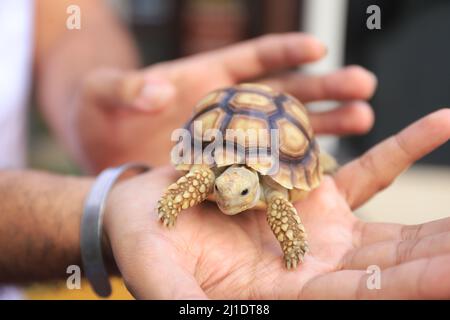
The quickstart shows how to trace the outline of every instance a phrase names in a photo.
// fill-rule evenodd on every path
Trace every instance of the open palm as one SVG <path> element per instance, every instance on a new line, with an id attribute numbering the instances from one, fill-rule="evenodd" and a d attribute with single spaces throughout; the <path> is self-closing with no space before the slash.
<path id="1" fill-rule="evenodd" d="M 165 229 L 158 221 L 153 209 L 163 190 L 175 177 L 171 168 L 162 168 L 124 182 L 114 190 L 109 203 L 105 224 L 118 266 L 130 291 L 138 298 L 240 298 L 263 299 L 344 298 L 450 298 L 450 263 L 450 218 L 417 226 L 362 222 L 353 215 L 352 211 L 393 181 L 398 174 L 419 158 L 450 139 L 450 110 L 444 109 L 426 117 L 375 147 L 360 158 L 342 167 L 334 177 L 326 177 L 320 187 L 311 193 L 307 199 L 296 204 L 309 236 L 310 252 L 295 271 L 287 271 L 283 265 L 281 250 L 266 222 L 264 212 L 251 211 L 232 217 L 224 215 L 212 204 L 208 203 L 183 212 L 172 230 Z M 369 265 L 377 265 L 381 270 L 381 290 L 369 290 L 366 283 L 369 275 L 366 270 Z"/>

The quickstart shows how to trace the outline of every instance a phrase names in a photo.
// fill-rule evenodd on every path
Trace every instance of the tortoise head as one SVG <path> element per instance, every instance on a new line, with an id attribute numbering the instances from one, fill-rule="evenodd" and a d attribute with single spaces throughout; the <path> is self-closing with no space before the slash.
<path id="1" fill-rule="evenodd" d="M 217 203 L 222 212 L 228 215 L 234 215 L 251 208 L 256 205 L 260 198 L 260 187 L 258 174 L 244 166 L 231 166 L 222 173 L 215 181 L 214 195 Z"/>

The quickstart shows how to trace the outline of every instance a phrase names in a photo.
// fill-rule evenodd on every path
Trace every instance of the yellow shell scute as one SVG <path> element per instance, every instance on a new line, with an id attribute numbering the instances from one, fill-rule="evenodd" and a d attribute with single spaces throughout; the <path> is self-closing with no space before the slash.
<path id="1" fill-rule="evenodd" d="M 194 108 L 194 112 L 199 112 L 206 108 L 207 108 L 214 104 L 218 103 L 222 100 L 224 96 L 224 92 L 221 90 L 217 90 L 208 94 L 199 101 Z"/>
<path id="2" fill-rule="evenodd" d="M 303 133 L 300 128 L 299 128 L 284 118 L 280 118 L 282 119 L 277 120 L 277 125 L 279 129 L 280 151 L 292 157 L 301 157 L 305 153 L 309 143 L 306 136 Z"/>
<path id="3" fill-rule="evenodd" d="M 307 117 L 307 112 L 303 105 L 297 100 L 291 97 L 290 97 L 284 101 L 283 105 L 284 109 L 286 112 L 288 114 L 300 124 L 308 134 L 311 138 L 313 135 L 312 127 L 311 127 L 308 116 Z"/>
<path id="4" fill-rule="evenodd" d="M 211 135 L 208 134 L 208 130 L 214 129 L 218 129 L 226 114 L 221 109 L 217 108 L 209 111 L 199 116 L 191 125 L 191 132 L 193 132 L 195 138 L 200 140 L 209 141 L 211 140 Z"/>
<path id="5" fill-rule="evenodd" d="M 280 162 L 278 171 L 274 174 L 269 176 L 279 184 L 287 189 L 291 189 L 293 188 L 293 184 L 291 178 L 291 169 L 289 165 L 283 162 Z"/>
<path id="6" fill-rule="evenodd" d="M 242 92 L 235 95 L 231 101 L 232 106 L 236 109 L 249 109 L 249 108 L 253 109 L 257 108 L 260 111 L 267 113 L 273 112 L 277 110 L 275 106 L 270 98 L 263 95 L 257 93 L 247 92 Z"/>
<path id="7" fill-rule="evenodd" d="M 263 144 L 267 146 L 270 139 L 270 132 L 268 124 L 264 119 L 256 118 L 250 116 L 244 115 L 237 115 L 232 118 L 225 132 L 225 141 L 232 141 L 242 146 L 247 147 L 252 147 L 263 146 Z"/>
<path id="8" fill-rule="evenodd" d="M 261 91 L 268 93 L 274 93 L 274 90 L 269 86 L 264 84 L 258 83 L 242 83 L 234 87 L 238 88 L 254 90 Z"/>

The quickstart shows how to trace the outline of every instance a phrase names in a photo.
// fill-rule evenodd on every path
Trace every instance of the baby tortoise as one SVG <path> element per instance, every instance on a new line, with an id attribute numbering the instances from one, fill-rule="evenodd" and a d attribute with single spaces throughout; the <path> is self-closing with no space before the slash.
<path id="1" fill-rule="evenodd" d="M 196 205 L 208 198 L 216 202 L 223 213 L 232 216 L 251 208 L 258 209 L 266 209 L 268 223 L 283 250 L 285 263 L 288 269 L 298 267 L 308 249 L 305 229 L 292 202 L 303 198 L 310 191 L 319 185 L 324 172 L 332 172 L 337 166 L 333 158 L 319 151 L 305 107 L 296 99 L 288 94 L 276 92 L 267 86 L 259 84 L 242 84 L 212 92 L 199 102 L 195 108 L 194 115 L 185 127 L 189 131 L 191 139 L 189 143 L 193 145 L 196 139 L 203 151 L 218 138 L 206 135 L 207 129 L 217 129 L 223 136 L 220 147 L 228 143 L 237 156 L 227 157 L 227 149 L 223 152 L 212 152 L 210 161 L 196 161 L 194 151 L 189 151 L 189 161 L 175 164 L 177 170 L 187 171 L 186 174 L 170 185 L 158 203 L 157 207 L 159 218 L 165 226 L 173 226 L 180 211 Z M 264 161 L 254 156 L 261 147 L 271 150 L 271 156 L 276 155 L 278 162 L 277 170 L 273 172 L 273 162 Z M 243 133 L 265 129 L 257 132 L 266 132 L 255 140 L 245 139 L 236 142 L 236 135 L 227 133 L 239 131 Z M 275 148 L 269 142 L 273 138 L 270 134 L 270 129 L 277 129 L 279 141 Z M 203 131 L 199 132 L 195 122 L 200 123 Z M 239 148 L 245 152 L 235 152 Z"/>

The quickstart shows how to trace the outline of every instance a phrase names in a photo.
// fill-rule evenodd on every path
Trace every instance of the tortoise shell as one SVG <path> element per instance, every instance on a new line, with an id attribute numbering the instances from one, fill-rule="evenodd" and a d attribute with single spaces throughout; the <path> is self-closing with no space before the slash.
<path id="1" fill-rule="evenodd" d="M 185 129 L 189 130 L 191 139 L 191 146 L 200 145 L 203 150 L 217 138 L 208 134 L 208 129 L 214 129 L 222 134 L 222 144 L 242 149 L 241 157 L 227 157 L 227 149 L 223 148 L 224 152 L 213 152 L 209 164 L 213 166 L 222 167 L 242 162 L 262 175 L 270 176 L 275 182 L 289 190 L 291 200 L 297 200 L 304 191 L 309 191 L 319 185 L 322 175 L 322 171 L 319 161 L 319 151 L 305 107 L 295 98 L 285 93 L 276 92 L 269 87 L 261 84 L 243 84 L 217 90 L 210 93 L 195 106 L 193 117 L 185 124 Z M 273 171 L 272 163 L 255 158 L 261 148 L 269 150 L 270 157 L 276 156 L 279 161 L 277 170 Z M 249 139 L 247 134 L 244 139 L 238 140 L 235 134 L 228 134 L 229 132 L 258 132 L 257 139 Z M 189 162 L 175 164 L 178 170 L 188 170 L 195 161 L 195 156 L 193 150 Z M 278 139 L 277 150 L 273 150 L 273 138 L 270 133 L 270 129 L 278 129 Z"/>

